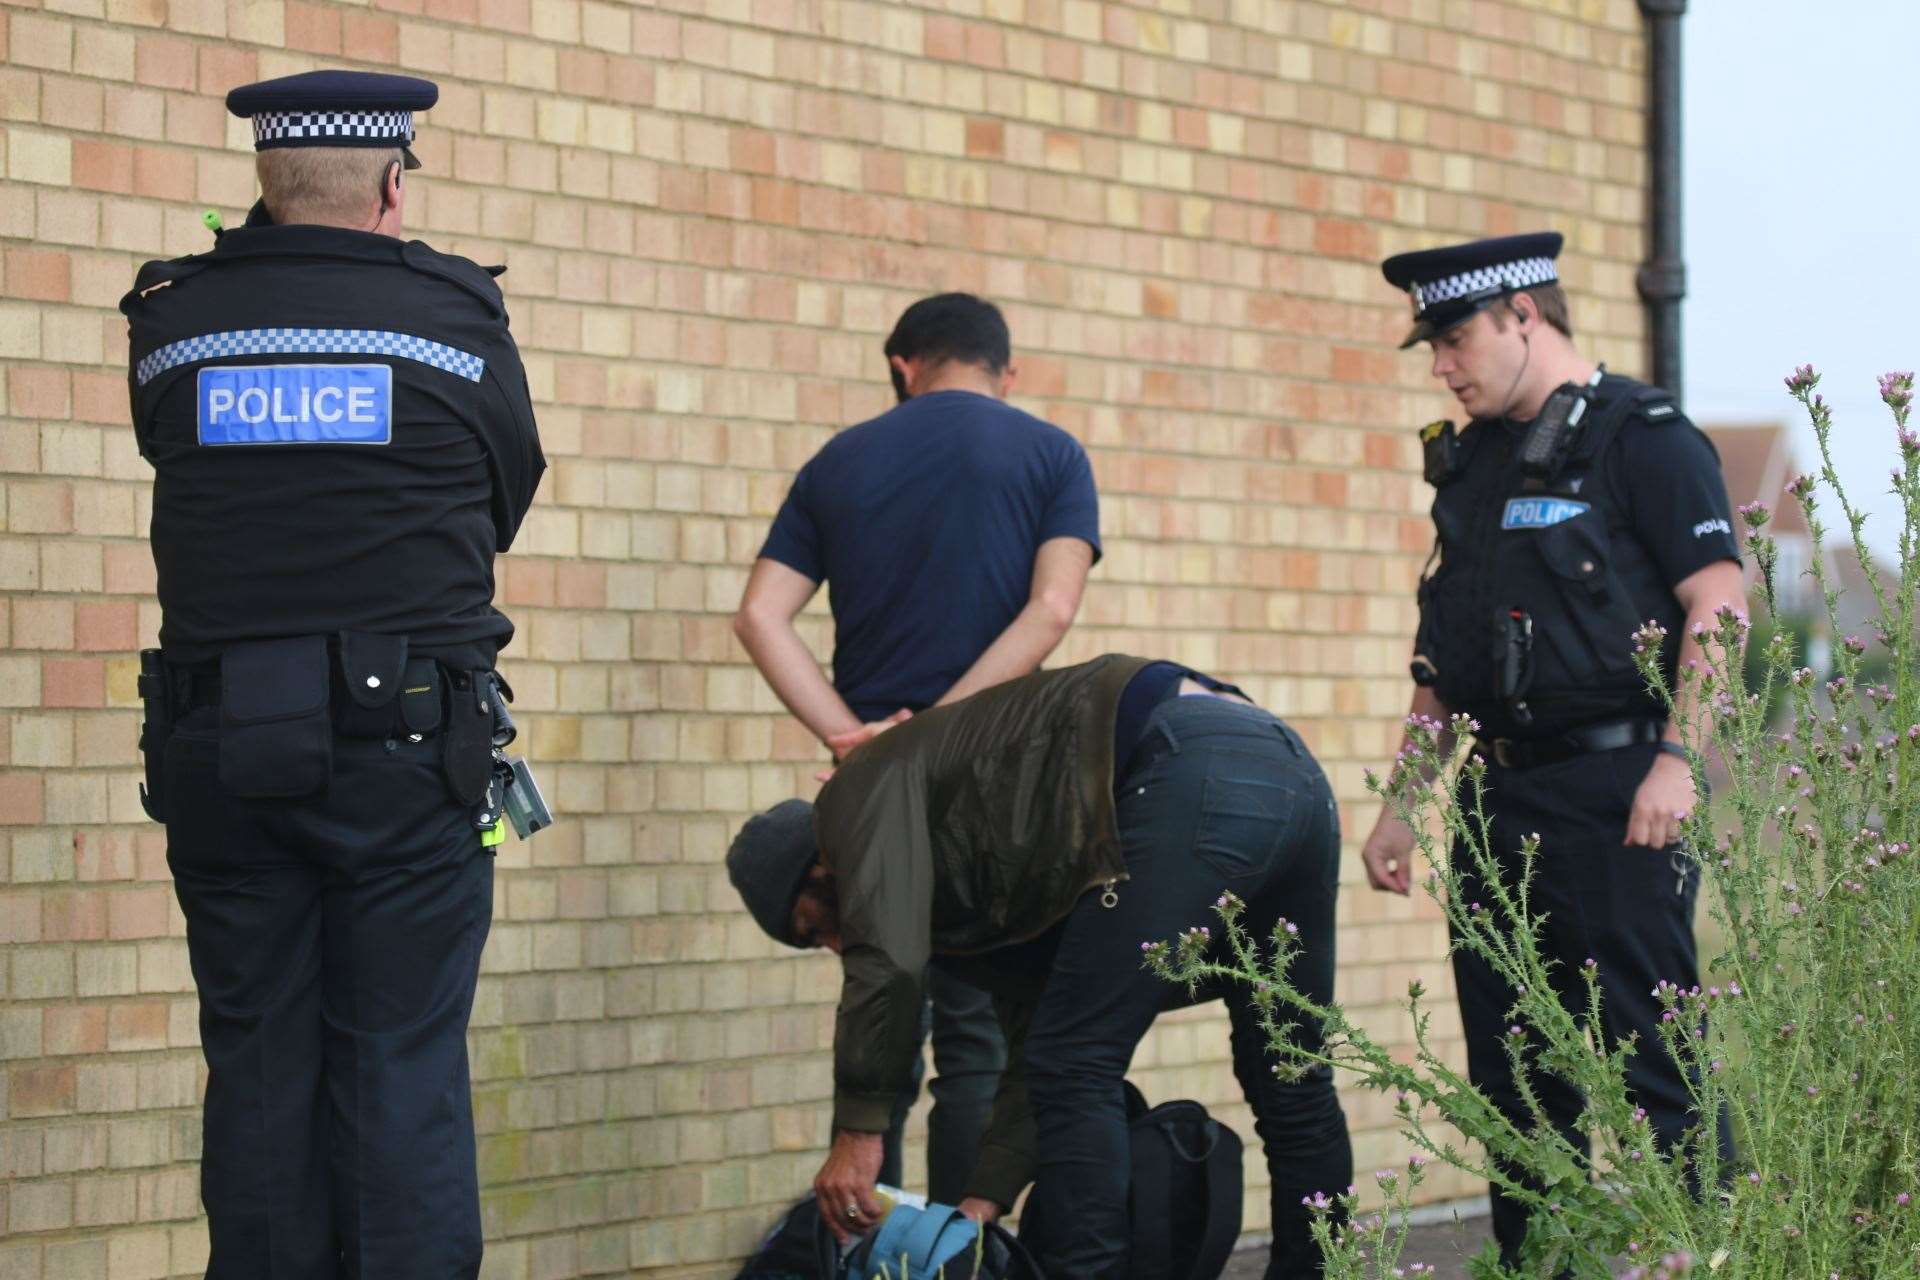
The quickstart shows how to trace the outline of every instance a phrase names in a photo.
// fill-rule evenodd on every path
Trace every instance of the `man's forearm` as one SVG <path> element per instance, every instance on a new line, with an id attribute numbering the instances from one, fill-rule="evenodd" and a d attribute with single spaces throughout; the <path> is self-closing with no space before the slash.
<path id="1" fill-rule="evenodd" d="M 937 705 L 949 704 L 991 687 L 1034 672 L 1062 640 L 1070 624 L 1070 617 L 1063 618 L 1058 608 L 1040 601 L 1031 601 L 964 674 L 938 701 Z"/>
<path id="2" fill-rule="evenodd" d="M 744 613 L 736 620 L 735 631 L 754 663 L 782 703 L 824 744 L 833 736 L 858 730 L 861 723 L 821 672 L 820 667 L 791 622 Z"/>
<path id="3" fill-rule="evenodd" d="M 1676 678 L 1691 669 L 1703 672 L 1711 661 L 1700 638 L 1695 635 L 1696 627 L 1704 635 L 1715 635 L 1720 627 L 1719 613 L 1723 608 L 1744 614 L 1745 588 L 1737 562 L 1722 561 L 1697 571 L 1674 585 L 1674 595 L 1686 614 L 1680 639 Z M 1672 692 L 1674 707 L 1665 735 L 1669 741 L 1689 740 L 1703 746 L 1710 738 L 1709 709 L 1699 698 L 1699 683 L 1677 678 Z"/>

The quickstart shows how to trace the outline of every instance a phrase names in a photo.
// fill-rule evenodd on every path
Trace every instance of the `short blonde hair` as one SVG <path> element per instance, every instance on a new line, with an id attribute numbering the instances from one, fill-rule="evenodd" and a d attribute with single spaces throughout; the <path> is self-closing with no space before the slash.
<path id="1" fill-rule="evenodd" d="M 404 162 L 399 148 L 363 147 L 278 147 L 258 152 L 256 167 L 267 209 L 276 223 L 357 226 L 367 222 L 371 213 L 378 209 L 379 194 L 389 165 Z"/>

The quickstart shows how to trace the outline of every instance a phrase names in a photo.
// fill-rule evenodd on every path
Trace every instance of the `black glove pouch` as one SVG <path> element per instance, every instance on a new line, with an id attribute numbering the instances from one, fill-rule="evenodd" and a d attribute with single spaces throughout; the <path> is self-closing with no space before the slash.
<path id="1" fill-rule="evenodd" d="M 410 657 L 405 664 L 401 700 L 402 722 L 408 733 L 424 737 L 440 731 L 444 714 L 442 681 L 438 664 L 432 658 Z"/>
<path id="2" fill-rule="evenodd" d="M 448 681 L 447 713 L 442 740 L 443 771 L 450 795 L 462 806 L 475 806 L 485 797 L 492 766 L 491 752 L 492 714 L 490 699 L 496 696 L 486 672 L 451 672 Z"/>
<path id="3" fill-rule="evenodd" d="M 218 768 L 221 784 L 231 795 L 241 798 L 295 798 L 313 795 L 326 788 L 331 772 L 333 729 L 329 713 L 331 665 L 324 635 L 237 644 L 227 648 L 221 658 L 221 727 Z"/>

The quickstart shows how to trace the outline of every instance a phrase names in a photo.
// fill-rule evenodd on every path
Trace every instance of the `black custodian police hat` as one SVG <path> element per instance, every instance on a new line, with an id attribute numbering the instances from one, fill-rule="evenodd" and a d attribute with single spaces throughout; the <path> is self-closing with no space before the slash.
<path id="1" fill-rule="evenodd" d="M 321 69 L 234 88 L 225 99 L 230 113 L 253 120 L 256 150 L 305 146 L 400 148 L 407 170 L 421 167 L 409 148 L 414 138 L 412 112 L 430 109 L 438 100 L 438 86 L 431 81 L 407 76 Z"/>
<path id="2" fill-rule="evenodd" d="M 1401 345 L 1403 350 L 1456 326 L 1498 299 L 1520 290 L 1559 282 L 1554 261 L 1564 245 L 1561 233 L 1541 232 L 1489 239 L 1397 255 L 1381 264 L 1387 282 L 1407 292 L 1412 301 L 1415 325 Z"/>

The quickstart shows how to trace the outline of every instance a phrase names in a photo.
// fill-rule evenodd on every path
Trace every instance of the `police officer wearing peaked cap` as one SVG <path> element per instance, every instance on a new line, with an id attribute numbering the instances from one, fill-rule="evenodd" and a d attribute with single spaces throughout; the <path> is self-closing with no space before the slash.
<path id="1" fill-rule="evenodd" d="M 1541 941 L 1575 1016 L 1585 1013 L 1576 973 L 1592 957 L 1603 992 L 1601 1033 L 1613 1042 L 1638 1035 L 1627 1081 L 1665 1148 L 1694 1120 L 1681 1069 L 1659 1048 L 1657 982 L 1694 983 L 1698 968 L 1692 928 L 1698 869 L 1677 847 L 1681 821 L 1695 802 L 1690 768 L 1663 705 L 1647 690 L 1633 662 L 1634 631 L 1651 618 L 1669 633 L 1659 659 L 1671 684 L 1680 663 L 1701 656 L 1689 629 L 1743 599 L 1737 549 L 1716 452 L 1663 391 L 1604 371 L 1579 354 L 1556 264 L 1562 237 L 1542 232 L 1404 254 L 1384 263 L 1385 278 L 1410 296 L 1415 322 L 1402 347 L 1430 343 L 1433 373 L 1457 399 L 1468 424 L 1436 423 L 1422 431 L 1436 530 L 1435 554 L 1420 582 L 1412 712 L 1444 721 L 1461 712 L 1478 722 L 1476 750 L 1486 758 L 1486 839 L 1504 878 L 1518 885 L 1522 837 L 1541 836 L 1530 905 L 1547 919 Z M 1520 1126 L 1530 1124 L 1503 1042 L 1515 996 L 1480 958 L 1456 949 L 1453 957 L 1472 1080 Z M 1385 810 L 1362 849 L 1374 888 L 1407 894 L 1415 839 L 1407 825 Z M 1580 1099 L 1563 1080 L 1532 1080 L 1554 1124 L 1578 1148 Z M 1527 1213 L 1494 1187 L 1494 1227 L 1507 1265 L 1518 1262 Z M 1473 894 L 1470 853 L 1453 850 Z"/>
<path id="2" fill-rule="evenodd" d="M 234 89 L 228 108 L 253 120 L 262 197 L 242 227 L 220 232 L 208 253 L 144 265 L 121 307 L 130 321 L 130 397 L 139 450 L 155 470 L 151 535 L 162 615 L 160 648 L 142 654 L 147 807 L 167 827 L 168 857 L 186 922 L 208 1068 L 201 1180 L 216 1280 L 439 1280 L 478 1274 L 481 1240 L 465 1032 L 490 915 L 500 796 L 491 750 L 500 691 L 492 667 L 513 626 L 493 605 L 493 555 L 510 547 L 544 467 L 524 374 L 493 272 L 400 236 L 415 113 L 437 100 L 429 81 L 324 70 Z"/>

